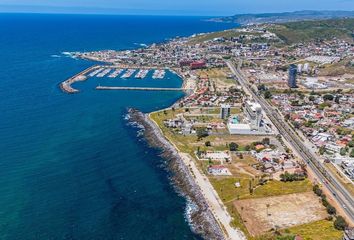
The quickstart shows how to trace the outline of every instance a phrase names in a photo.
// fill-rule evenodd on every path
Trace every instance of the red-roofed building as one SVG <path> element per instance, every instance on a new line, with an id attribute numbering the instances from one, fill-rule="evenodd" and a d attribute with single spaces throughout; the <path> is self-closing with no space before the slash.
<path id="1" fill-rule="evenodd" d="M 203 60 L 199 60 L 201 61 L 195 61 L 191 63 L 190 62 L 190 67 L 193 71 L 193 69 L 198 69 L 206 67 L 206 62 Z"/>

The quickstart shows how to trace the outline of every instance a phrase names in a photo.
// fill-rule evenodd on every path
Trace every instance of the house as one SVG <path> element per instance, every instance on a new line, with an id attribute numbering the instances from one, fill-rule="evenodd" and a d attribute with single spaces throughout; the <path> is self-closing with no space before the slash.
<path id="1" fill-rule="evenodd" d="M 215 176 L 228 176 L 232 175 L 229 170 L 225 167 L 221 165 L 216 165 L 212 166 L 209 166 L 208 169 L 208 173 Z"/>
<path id="2" fill-rule="evenodd" d="M 231 156 L 229 152 L 227 151 L 207 151 L 206 153 L 201 155 L 201 159 L 207 160 L 211 159 L 209 160 L 225 161 L 229 161 L 231 160 Z"/>

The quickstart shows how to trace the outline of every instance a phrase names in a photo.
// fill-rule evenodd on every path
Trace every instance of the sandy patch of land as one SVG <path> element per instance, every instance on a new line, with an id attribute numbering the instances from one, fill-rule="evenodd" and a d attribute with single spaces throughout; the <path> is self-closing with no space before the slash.
<path id="1" fill-rule="evenodd" d="M 327 214 L 324 207 L 323 207 L 318 198 L 313 192 L 308 192 L 306 193 L 294 194 L 265 198 L 242 200 L 233 202 L 235 206 L 242 217 L 248 230 L 251 235 L 256 236 L 260 235 L 275 227 L 281 229 L 308 223 L 326 218 Z"/>

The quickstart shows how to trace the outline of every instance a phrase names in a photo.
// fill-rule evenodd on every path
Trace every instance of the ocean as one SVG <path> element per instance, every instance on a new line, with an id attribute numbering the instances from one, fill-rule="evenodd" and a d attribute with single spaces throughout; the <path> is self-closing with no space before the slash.
<path id="1" fill-rule="evenodd" d="M 159 155 L 160 150 L 150 148 L 138 134 L 138 129 L 128 125 L 124 117 L 127 107 L 133 107 L 148 112 L 168 107 L 184 95 L 180 92 L 94 91 L 93 87 L 97 85 L 96 78 L 74 86 L 82 90 L 79 94 L 67 95 L 57 87 L 60 82 L 95 63 L 70 58 L 61 53 L 73 51 L 91 51 L 109 49 L 134 49 L 141 45 L 164 41 L 176 36 L 188 36 L 194 33 L 221 30 L 234 27 L 230 24 L 210 22 L 198 17 L 109 16 L 95 15 L 0 14 L 0 220 L 0 239 L 42 240 L 77 239 L 91 240 L 111 239 L 201 239 L 191 231 L 186 218 L 186 200 L 176 192 L 169 179 L 170 174 L 164 167 L 164 160 Z M 167 79 L 141 82 L 145 86 L 180 87 L 182 82 L 176 75 L 168 74 Z"/>

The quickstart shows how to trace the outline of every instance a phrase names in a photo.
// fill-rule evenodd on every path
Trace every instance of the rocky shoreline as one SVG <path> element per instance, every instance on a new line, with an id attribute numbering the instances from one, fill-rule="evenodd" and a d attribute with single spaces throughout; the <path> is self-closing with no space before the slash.
<path id="1" fill-rule="evenodd" d="M 143 134 L 148 143 L 152 147 L 162 149 L 161 156 L 166 159 L 169 170 L 173 173 L 172 180 L 174 185 L 181 194 L 195 207 L 189 212 L 187 217 L 190 222 L 193 231 L 201 236 L 205 239 L 225 240 L 225 237 L 221 228 L 217 222 L 213 214 L 210 210 L 206 201 L 199 187 L 195 182 L 188 168 L 184 163 L 174 146 L 165 138 L 156 124 L 151 121 L 147 115 L 135 109 L 129 109 L 128 112 L 130 122 L 134 122 L 144 127 L 144 131 Z"/>

